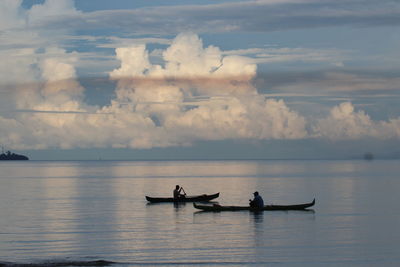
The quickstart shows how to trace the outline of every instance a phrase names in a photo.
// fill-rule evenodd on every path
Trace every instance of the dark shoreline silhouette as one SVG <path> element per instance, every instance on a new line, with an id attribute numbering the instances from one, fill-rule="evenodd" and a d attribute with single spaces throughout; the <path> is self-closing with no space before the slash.
<path id="1" fill-rule="evenodd" d="M 0 160 L 28 160 L 30 159 L 26 156 L 13 153 L 12 153 L 9 151 L 5 152 L 7 153 L 2 152 L 4 153 L 0 154 Z"/>

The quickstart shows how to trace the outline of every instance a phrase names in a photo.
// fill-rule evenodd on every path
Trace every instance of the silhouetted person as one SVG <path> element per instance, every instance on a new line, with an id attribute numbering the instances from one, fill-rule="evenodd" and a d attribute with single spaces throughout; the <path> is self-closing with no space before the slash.
<path id="1" fill-rule="evenodd" d="M 173 192 L 173 195 L 174 199 L 184 198 L 186 195 L 185 191 L 184 191 L 183 187 L 181 187 L 178 185 L 176 185 L 176 187 Z M 181 194 L 181 191 L 185 192 L 183 193 L 185 194 Z"/>
<path id="2" fill-rule="evenodd" d="M 254 208 L 261 209 L 264 207 L 264 202 L 262 198 L 257 191 L 253 193 L 254 195 L 254 199 L 252 200 L 250 200 L 250 207 Z"/>

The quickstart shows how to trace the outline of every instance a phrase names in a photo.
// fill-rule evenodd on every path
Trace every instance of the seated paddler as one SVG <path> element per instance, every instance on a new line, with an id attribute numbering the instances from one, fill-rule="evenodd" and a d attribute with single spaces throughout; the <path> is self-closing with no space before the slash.
<path id="1" fill-rule="evenodd" d="M 180 199 L 181 198 L 185 198 L 186 194 L 186 193 L 183 188 L 178 185 L 177 184 L 173 192 L 173 196 L 174 200 Z M 183 190 L 183 194 L 181 193 Z"/>
<path id="2" fill-rule="evenodd" d="M 254 197 L 254 199 L 252 200 L 250 200 L 250 207 L 254 208 L 261 209 L 264 207 L 264 202 L 262 198 L 259 194 L 257 190 L 256 192 L 253 193 Z"/>

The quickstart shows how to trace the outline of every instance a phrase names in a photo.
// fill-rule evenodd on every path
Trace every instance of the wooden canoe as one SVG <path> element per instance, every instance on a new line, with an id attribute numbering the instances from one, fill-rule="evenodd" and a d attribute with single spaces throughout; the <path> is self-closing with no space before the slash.
<path id="1" fill-rule="evenodd" d="M 172 197 L 152 197 L 146 196 L 146 200 L 152 203 L 171 202 L 206 202 L 214 199 L 219 197 L 219 191 L 218 193 L 210 195 L 205 194 L 201 195 L 191 196 L 182 197 L 184 198 L 175 199 Z"/>
<path id="2" fill-rule="evenodd" d="M 222 206 L 217 204 L 211 205 L 201 205 L 194 203 L 193 204 L 196 209 L 199 209 L 205 211 L 212 211 L 216 212 L 225 211 L 241 211 L 245 210 L 254 211 L 265 211 L 286 210 L 305 210 L 310 207 L 312 207 L 315 203 L 315 199 L 313 199 L 313 201 L 309 203 L 302 204 L 288 205 L 269 205 L 263 206 L 265 207 L 261 209 L 253 208 L 249 206 Z"/>

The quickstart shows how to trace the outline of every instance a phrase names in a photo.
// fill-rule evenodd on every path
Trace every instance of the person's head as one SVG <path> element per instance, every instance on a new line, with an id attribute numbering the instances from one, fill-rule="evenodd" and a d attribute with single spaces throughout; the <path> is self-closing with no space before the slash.
<path id="1" fill-rule="evenodd" d="M 255 195 L 253 196 L 258 196 L 259 195 L 258 191 L 257 191 L 253 193 Z"/>
<path id="2" fill-rule="evenodd" d="M 178 185 L 176 185 L 176 189 L 179 189 L 181 187 Z"/>

